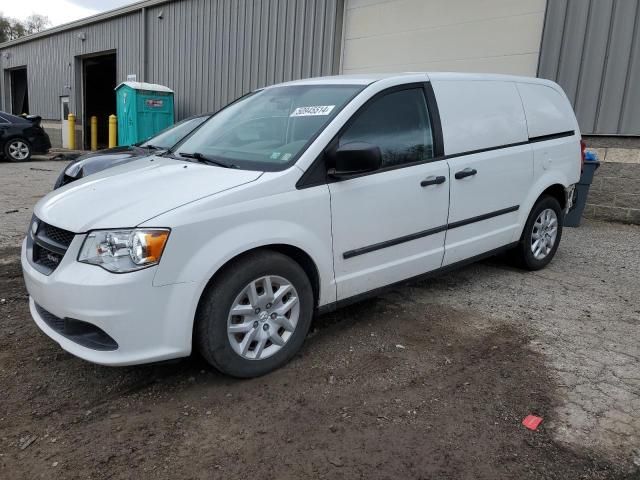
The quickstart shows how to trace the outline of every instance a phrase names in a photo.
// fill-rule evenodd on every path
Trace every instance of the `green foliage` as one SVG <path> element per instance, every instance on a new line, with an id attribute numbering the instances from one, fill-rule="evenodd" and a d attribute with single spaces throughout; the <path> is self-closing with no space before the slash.
<path id="1" fill-rule="evenodd" d="M 0 43 L 12 40 L 41 31 L 52 25 L 47 16 L 37 14 L 32 14 L 23 21 L 8 17 L 0 13 Z"/>

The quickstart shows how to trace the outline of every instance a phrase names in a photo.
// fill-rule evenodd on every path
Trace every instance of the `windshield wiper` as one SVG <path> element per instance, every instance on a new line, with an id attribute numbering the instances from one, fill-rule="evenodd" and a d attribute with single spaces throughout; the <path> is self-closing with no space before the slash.
<path id="1" fill-rule="evenodd" d="M 147 148 L 153 150 L 160 150 L 161 148 L 157 146 L 149 144 L 147 144 L 143 146 L 145 147 L 143 148 Z"/>
<path id="2" fill-rule="evenodd" d="M 218 160 L 207 157 L 202 154 L 198 152 L 192 153 L 179 153 L 180 157 L 190 158 L 194 159 L 199 162 L 202 163 L 219 166 L 225 168 L 239 168 L 234 164 L 228 163 Z"/>

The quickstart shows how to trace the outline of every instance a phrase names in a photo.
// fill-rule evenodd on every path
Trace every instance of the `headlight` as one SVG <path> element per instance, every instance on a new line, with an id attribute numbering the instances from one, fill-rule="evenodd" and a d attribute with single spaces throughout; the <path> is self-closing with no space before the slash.
<path id="1" fill-rule="evenodd" d="M 89 232 L 83 244 L 78 257 L 78 261 L 89 264 L 98 265 L 109 271 L 119 273 L 129 272 L 142 269 L 159 263 L 162 254 L 169 235 L 169 229 L 133 229 L 129 230 L 103 230 Z"/>

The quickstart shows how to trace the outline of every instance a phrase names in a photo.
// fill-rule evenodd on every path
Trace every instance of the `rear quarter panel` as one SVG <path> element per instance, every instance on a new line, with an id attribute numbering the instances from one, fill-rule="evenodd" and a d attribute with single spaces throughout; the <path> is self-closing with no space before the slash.
<path id="1" fill-rule="evenodd" d="M 538 198 L 548 187 L 558 184 L 566 188 L 574 184 L 579 180 L 581 167 L 581 154 L 579 126 L 569 100 L 558 85 L 548 80 L 543 83 L 533 83 L 519 82 L 517 86 L 521 97 L 525 113 L 529 138 L 533 141 L 531 145 L 534 159 L 534 182 L 528 194 L 521 212 L 521 223 L 523 226 L 531 209 Z M 548 138 L 546 137 L 573 131 L 571 135 L 558 138 Z"/>

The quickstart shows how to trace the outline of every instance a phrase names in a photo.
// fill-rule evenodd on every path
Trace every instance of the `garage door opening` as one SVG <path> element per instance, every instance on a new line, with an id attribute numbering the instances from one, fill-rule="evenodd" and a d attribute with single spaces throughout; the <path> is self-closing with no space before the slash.
<path id="1" fill-rule="evenodd" d="M 20 68 L 18 69 L 11 70 L 10 74 L 11 96 L 11 103 L 12 113 L 18 115 L 25 113 L 29 114 L 28 88 L 27 79 L 27 68 Z"/>
<path id="2" fill-rule="evenodd" d="M 115 94 L 116 80 L 116 53 L 111 53 L 83 59 L 83 81 L 84 103 L 83 115 L 84 147 L 90 148 L 90 116 L 96 116 L 98 120 L 98 128 L 97 132 L 98 148 L 106 148 L 108 144 L 108 116 L 116 113 L 116 98 Z"/>

